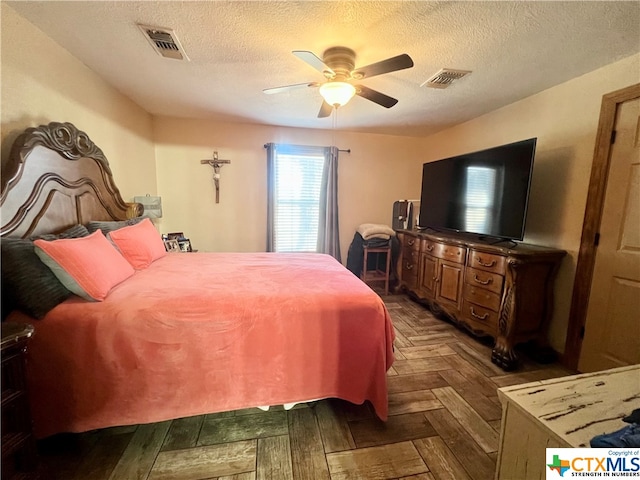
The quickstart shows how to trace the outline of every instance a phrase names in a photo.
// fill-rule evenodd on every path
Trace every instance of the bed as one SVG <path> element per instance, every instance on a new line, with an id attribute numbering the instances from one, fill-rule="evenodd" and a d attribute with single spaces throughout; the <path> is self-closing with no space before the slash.
<path id="1" fill-rule="evenodd" d="M 72 294 L 46 312 L 25 313 L 24 309 L 12 309 L 4 321 L 32 323 L 36 331 L 28 347 L 27 377 L 35 436 L 41 438 L 62 432 L 80 432 L 106 427 L 155 422 L 194 415 L 336 398 L 359 404 L 369 401 L 379 418 L 386 421 L 388 411 L 386 373 L 393 363 L 393 324 L 380 297 L 332 257 L 321 254 L 165 252 L 114 285 L 96 302 Z M 138 232 L 149 219 L 140 221 L 141 205 L 123 202 L 103 152 L 81 131 L 70 123 L 52 123 L 24 131 L 16 140 L 3 169 L 1 203 L 3 260 L 5 264 L 5 246 L 14 243 L 30 246 L 31 239 L 38 237 L 36 250 L 45 251 L 65 236 L 59 232 L 73 232 L 85 225 L 117 226 L 109 238 L 117 243 L 119 232 Z M 18 285 L 6 296 L 4 286 L 13 278 L 3 267 L 3 311 L 18 296 L 44 297 L 37 289 Z M 71 242 L 103 241 L 104 229 L 73 238 Z M 121 246 L 115 253 L 124 256 L 127 250 Z"/>

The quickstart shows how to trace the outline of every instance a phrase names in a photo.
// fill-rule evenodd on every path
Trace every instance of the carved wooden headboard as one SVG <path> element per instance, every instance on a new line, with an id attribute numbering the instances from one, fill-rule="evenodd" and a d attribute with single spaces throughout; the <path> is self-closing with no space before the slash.
<path id="1" fill-rule="evenodd" d="M 142 215 L 142 204 L 124 202 L 114 181 L 108 162 L 100 148 L 93 143 L 85 132 L 78 130 L 73 124 L 52 122 L 47 125 L 26 129 L 13 144 L 7 164 L 2 169 L 0 204 L 1 225 L 0 236 L 20 237 L 24 238 L 44 233 L 56 233 L 76 224 L 85 224 L 91 220 L 122 220 Z"/>

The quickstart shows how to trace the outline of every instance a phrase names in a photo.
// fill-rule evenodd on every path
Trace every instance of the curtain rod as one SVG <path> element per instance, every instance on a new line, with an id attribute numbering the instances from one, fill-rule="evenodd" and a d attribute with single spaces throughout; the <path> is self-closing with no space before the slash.
<path id="1" fill-rule="evenodd" d="M 338 149 L 339 152 L 342 152 L 351 153 L 351 149 Z M 266 148 L 268 147 L 268 144 L 264 144 L 263 147 Z"/>

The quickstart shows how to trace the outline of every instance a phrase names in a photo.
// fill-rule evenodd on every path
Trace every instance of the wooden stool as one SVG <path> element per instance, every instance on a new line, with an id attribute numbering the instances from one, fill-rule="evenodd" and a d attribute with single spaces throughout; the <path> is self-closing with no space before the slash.
<path id="1" fill-rule="evenodd" d="M 391 246 L 379 247 L 372 247 L 364 246 L 364 261 L 361 279 L 368 284 L 372 282 L 384 282 L 384 294 L 387 295 L 389 291 L 389 282 L 391 258 Z M 368 269 L 368 258 L 369 254 L 376 254 L 376 265 L 374 269 Z M 386 253 L 386 257 L 384 266 L 384 270 L 380 268 L 379 254 Z"/>

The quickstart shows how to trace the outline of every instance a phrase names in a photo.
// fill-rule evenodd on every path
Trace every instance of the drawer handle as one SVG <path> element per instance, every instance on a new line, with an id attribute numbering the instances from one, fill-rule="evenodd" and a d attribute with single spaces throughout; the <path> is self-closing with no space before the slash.
<path id="1" fill-rule="evenodd" d="M 413 269 L 414 265 L 412 264 L 407 263 L 405 266 L 406 269 L 409 270 Z"/>
<path id="2" fill-rule="evenodd" d="M 478 264 L 485 267 L 492 267 L 496 264 L 496 260 L 492 260 L 488 263 L 483 263 L 481 259 L 479 257 L 476 259 Z"/>
<path id="3" fill-rule="evenodd" d="M 487 313 L 481 316 L 475 313 L 473 307 L 471 307 L 470 310 L 471 315 L 475 318 L 482 321 L 486 320 L 488 318 L 489 314 Z"/>
<path id="4" fill-rule="evenodd" d="M 434 247 L 432 244 L 430 244 L 426 246 L 425 250 L 430 252 L 433 251 Z"/>
<path id="5" fill-rule="evenodd" d="M 415 242 L 415 240 L 408 240 L 407 244 L 410 246 L 413 246 Z"/>
<path id="6" fill-rule="evenodd" d="M 474 275 L 474 280 L 478 283 L 482 285 L 487 285 L 491 283 L 492 283 L 492 278 L 487 279 L 486 281 L 481 281 L 483 280 L 479 279 L 477 275 Z"/>

